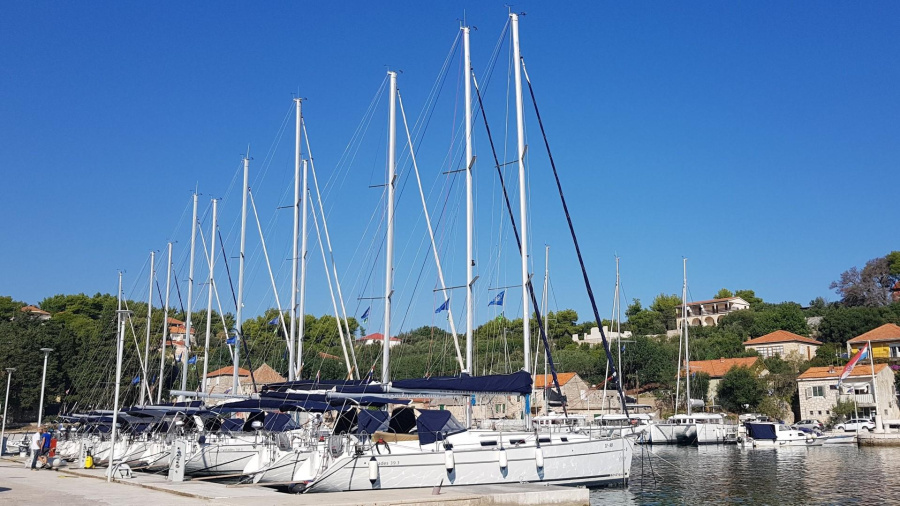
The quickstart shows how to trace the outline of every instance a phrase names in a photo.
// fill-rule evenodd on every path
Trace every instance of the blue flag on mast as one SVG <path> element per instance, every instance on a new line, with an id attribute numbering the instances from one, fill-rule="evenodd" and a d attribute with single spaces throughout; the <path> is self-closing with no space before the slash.
<path id="1" fill-rule="evenodd" d="M 435 310 L 435 314 L 442 312 L 440 311 L 448 310 L 449 306 L 449 299 L 446 299 L 443 304 L 442 304 Z"/>
<path id="2" fill-rule="evenodd" d="M 368 307 L 362 315 L 361 318 L 364 322 L 367 322 L 369 317 L 369 312 L 371 308 L 372 307 Z"/>
<path id="3" fill-rule="evenodd" d="M 504 298 L 505 294 L 505 290 L 500 292 L 495 296 L 495 298 L 489 303 L 489 307 L 490 305 L 494 305 L 503 306 Z"/>
<path id="4" fill-rule="evenodd" d="M 138 375 L 134 377 L 131 383 L 133 385 L 134 385 L 138 384 L 141 380 L 140 375 Z"/>
<path id="5" fill-rule="evenodd" d="M 189 364 L 196 364 L 197 360 L 197 356 L 195 355 L 189 358 L 187 362 Z"/>

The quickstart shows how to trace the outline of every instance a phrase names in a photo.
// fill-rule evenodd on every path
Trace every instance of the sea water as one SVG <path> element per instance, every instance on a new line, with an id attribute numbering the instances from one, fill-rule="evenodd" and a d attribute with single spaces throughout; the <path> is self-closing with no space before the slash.
<path id="1" fill-rule="evenodd" d="M 636 446 L 630 480 L 627 487 L 595 489 L 591 491 L 591 505 L 655 505 L 682 504 L 695 505 L 718 504 L 763 505 L 837 505 L 900 504 L 900 448 L 882 447 L 859 447 L 852 445 L 758 449 L 743 449 L 735 445 L 727 446 L 710 446 L 696 447 L 658 446 Z"/>

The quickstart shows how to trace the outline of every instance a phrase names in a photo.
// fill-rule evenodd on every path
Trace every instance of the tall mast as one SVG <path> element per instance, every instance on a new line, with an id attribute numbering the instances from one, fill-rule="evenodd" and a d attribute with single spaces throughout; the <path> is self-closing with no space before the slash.
<path id="1" fill-rule="evenodd" d="M 117 316 L 118 330 L 116 340 L 116 371 L 114 401 L 113 420 L 111 426 L 111 440 L 109 464 L 107 474 L 107 482 L 111 481 L 114 465 L 119 409 L 119 402 L 123 348 L 125 329 L 125 318 L 132 313 L 126 310 L 121 310 L 122 302 L 122 273 L 119 271 L 118 305 Z M 46 352 L 45 354 L 45 372 L 46 370 Z"/>
<path id="2" fill-rule="evenodd" d="M 470 30 L 468 26 L 462 26 L 464 46 L 465 100 L 466 180 L 466 245 L 467 249 L 466 272 L 466 372 L 473 375 L 473 344 L 474 314 L 473 273 L 475 261 L 473 251 L 474 225 L 473 196 L 473 181 L 472 170 L 474 163 L 472 144 L 472 120 L 471 83 Z M 471 412 L 471 403 L 467 403 L 467 424 L 470 424 Z"/>
<path id="3" fill-rule="evenodd" d="M 524 158 L 526 148 L 524 138 L 524 117 L 521 72 L 521 61 L 519 41 L 518 14 L 510 13 L 512 29 L 513 47 L 513 55 L 515 70 L 516 109 L 517 127 L 517 158 L 519 182 L 521 246 L 521 268 L 523 295 L 523 334 L 524 346 L 523 350 L 524 368 L 525 372 L 531 372 L 531 347 L 530 316 L 528 294 L 529 275 L 528 268 L 527 201 L 526 180 Z M 530 426 L 530 400 L 526 395 L 525 410 L 524 415 L 526 426 Z"/>
<path id="4" fill-rule="evenodd" d="M 391 311 L 391 300 L 393 289 L 392 279 L 393 281 L 394 215 L 394 183 L 396 167 L 395 151 L 396 145 L 396 107 L 397 85 L 397 73 L 389 70 L 390 84 L 389 113 L 388 173 L 387 183 L 386 252 L 385 303 L 382 366 L 382 383 L 390 382 L 390 355 Z"/>
<path id="5" fill-rule="evenodd" d="M 686 387 L 686 415 L 692 415 L 690 379 L 691 375 L 689 363 L 690 359 L 688 340 L 688 326 L 685 319 L 686 313 L 687 286 L 686 275 L 686 257 L 683 260 L 683 286 L 682 299 L 683 303 L 682 308 L 682 330 L 684 343 L 685 365 Z"/>
<path id="6" fill-rule="evenodd" d="M 144 358 L 142 362 L 143 369 L 142 374 L 142 387 L 140 391 L 139 402 L 140 405 L 145 405 L 145 392 L 149 390 L 148 369 L 149 371 L 149 348 L 151 328 L 152 303 L 153 293 L 153 285 L 155 273 L 155 252 L 151 251 L 150 258 L 149 292 L 148 301 L 147 324 L 146 334 Z"/>
<path id="7" fill-rule="evenodd" d="M 298 245 L 300 204 L 301 166 L 301 98 L 294 98 L 296 113 L 295 122 L 295 167 L 294 202 L 293 211 L 292 264 L 290 315 L 290 329 L 288 349 L 289 353 L 288 372 L 290 381 L 295 380 L 296 361 L 294 344 L 296 336 L 297 324 L 297 301 L 298 279 Z"/>
<path id="8" fill-rule="evenodd" d="M 543 293 L 544 334 L 549 337 L 549 317 L 548 313 L 549 299 L 549 245 L 545 245 L 545 272 Z M 548 357 L 545 348 L 544 353 L 544 366 L 542 371 L 544 376 L 543 382 L 544 384 L 544 414 L 549 415 L 549 407 L 548 396 L 549 384 L 547 375 L 548 361 Z"/>
<path id="9" fill-rule="evenodd" d="M 305 329 L 305 314 L 306 280 L 307 264 L 306 260 L 307 250 L 307 222 L 308 212 L 307 208 L 309 195 L 308 188 L 308 181 L 307 177 L 308 173 L 307 161 L 303 159 L 302 166 L 302 187 L 301 191 L 300 204 L 302 208 L 301 228 L 300 273 L 299 300 L 297 311 L 300 320 L 297 332 L 297 348 L 296 365 L 297 377 L 301 373 L 303 365 L 303 341 Z"/>
<path id="10" fill-rule="evenodd" d="M 208 392 L 206 387 L 208 370 L 208 361 L 211 331 L 213 294 L 215 289 L 214 284 L 214 272 L 216 244 L 217 214 L 217 199 L 212 199 L 211 234 L 209 256 L 208 300 L 204 356 L 203 373 L 201 387 L 201 392 Z"/>
<path id="11" fill-rule="evenodd" d="M 188 280 L 188 290 L 186 310 L 184 345 L 184 351 L 181 358 L 182 362 L 182 375 L 181 388 L 183 391 L 187 390 L 188 364 L 191 343 L 190 338 L 192 327 L 192 309 L 194 280 L 195 246 L 196 240 L 197 218 L 198 196 L 196 191 L 193 196 L 193 212 L 191 236 L 189 273 Z"/>
<path id="12" fill-rule="evenodd" d="M 614 302 L 614 308 L 616 319 L 616 321 L 610 323 L 615 325 L 617 353 L 617 361 L 616 365 L 617 371 L 621 376 L 622 366 L 622 360 L 621 353 L 622 349 L 621 340 L 621 331 L 619 322 L 620 308 L 620 300 L 619 296 L 620 290 L 620 280 L 619 257 L 616 255 L 616 278 Z M 624 379 L 619 376 L 618 381 L 624 388 Z"/>
<path id="13" fill-rule="evenodd" d="M 239 263 L 238 290 L 236 309 L 236 334 L 234 342 L 233 363 L 233 375 L 232 394 L 240 394 L 238 374 L 240 361 L 240 348 L 243 337 L 242 328 L 243 298 L 245 259 L 247 208 L 249 177 L 249 158 L 245 157 L 243 161 L 242 213 L 241 220 Z"/>
<path id="14" fill-rule="evenodd" d="M 157 389 L 157 404 L 161 403 L 162 399 L 162 389 L 164 373 L 166 342 L 168 335 L 169 324 L 168 326 L 169 303 L 172 267 L 172 243 L 168 242 L 168 256 L 166 282 L 166 288 L 163 320 L 164 320 L 162 340 L 161 341 L 161 349 L 160 366 L 159 383 Z"/>

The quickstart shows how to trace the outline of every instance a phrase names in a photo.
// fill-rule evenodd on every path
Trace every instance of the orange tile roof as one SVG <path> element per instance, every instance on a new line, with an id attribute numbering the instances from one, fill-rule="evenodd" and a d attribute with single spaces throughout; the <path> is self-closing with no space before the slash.
<path id="1" fill-rule="evenodd" d="M 844 367 L 812 367 L 797 377 L 798 380 L 827 379 L 833 379 L 837 382 Z M 851 371 L 850 376 L 853 377 L 872 376 L 872 367 L 868 364 L 859 364 Z M 875 374 L 879 373 L 889 365 L 886 364 L 875 364 Z"/>
<path id="2" fill-rule="evenodd" d="M 254 371 L 253 378 L 256 382 L 265 384 L 270 383 L 276 383 L 285 382 L 287 378 L 285 378 L 267 364 L 263 363 L 259 368 Z"/>
<path id="3" fill-rule="evenodd" d="M 744 367 L 748 368 L 753 366 L 760 360 L 759 357 L 744 357 L 742 358 L 721 358 L 716 360 L 696 361 L 690 361 L 689 368 L 691 372 L 700 372 L 708 374 L 712 378 L 718 378 L 722 377 L 730 370 L 734 367 Z"/>
<path id="4" fill-rule="evenodd" d="M 888 323 L 874 329 L 861 335 L 849 340 L 848 343 L 864 343 L 868 341 L 900 341 L 900 326 L 892 323 Z"/>
<path id="5" fill-rule="evenodd" d="M 534 388 L 544 388 L 545 384 L 545 380 L 551 386 L 555 386 L 553 382 L 553 378 L 551 374 L 545 375 L 534 375 Z M 557 373 L 557 376 L 560 386 L 564 386 L 578 374 L 570 371 L 566 373 Z"/>
<path id="6" fill-rule="evenodd" d="M 744 346 L 753 345 L 773 343 L 792 342 L 799 342 L 817 345 L 822 345 L 823 343 L 811 338 L 799 335 L 783 330 L 777 330 L 777 331 L 743 342 Z"/>
<path id="7" fill-rule="evenodd" d="M 172 317 L 168 317 L 166 321 L 170 324 L 179 325 L 183 325 L 186 323 L 185 322 Z"/>
<path id="8" fill-rule="evenodd" d="M 384 337 L 382 333 L 373 333 L 359 339 L 362 340 L 366 340 L 383 341 Z M 401 340 L 396 337 L 391 337 L 389 341 L 393 341 L 397 342 Z"/>
<path id="9" fill-rule="evenodd" d="M 50 313 L 32 305 L 28 305 L 21 308 L 20 311 L 33 313 L 36 314 L 48 315 L 52 314 Z"/>
<path id="10" fill-rule="evenodd" d="M 170 326 L 169 331 L 170 334 L 184 334 L 186 330 L 186 326 L 182 326 L 172 325 L 174 326 Z M 191 329 L 191 334 L 194 335 L 197 328 L 193 327 Z"/>
<path id="11" fill-rule="evenodd" d="M 208 373 L 206 377 L 228 376 L 232 376 L 234 370 L 233 366 L 227 366 Z M 242 368 L 238 368 L 238 376 L 241 377 L 245 376 L 249 377 L 250 373 L 249 370 Z"/>

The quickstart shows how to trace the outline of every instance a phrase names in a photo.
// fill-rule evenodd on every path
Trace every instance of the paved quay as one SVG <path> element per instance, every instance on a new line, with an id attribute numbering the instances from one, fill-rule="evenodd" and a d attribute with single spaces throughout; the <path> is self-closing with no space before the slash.
<path id="1" fill-rule="evenodd" d="M 163 475 L 134 473 L 134 478 L 107 483 L 104 469 L 84 469 L 64 468 L 58 471 L 44 470 L 31 472 L 19 459 L 2 459 L 0 463 L 0 504 L 33 505 L 45 506 L 49 503 L 61 503 L 67 506 L 94 506 L 140 504 L 242 506 L 249 504 L 281 506 L 336 505 L 406 506 L 448 504 L 457 506 L 516 505 L 554 504 L 564 506 L 589 505 L 589 490 L 581 488 L 529 484 L 459 487 L 442 488 L 440 495 L 432 495 L 432 488 L 374 491 L 347 492 L 324 494 L 289 494 L 258 486 L 232 486 L 205 481 L 168 482 Z"/>

